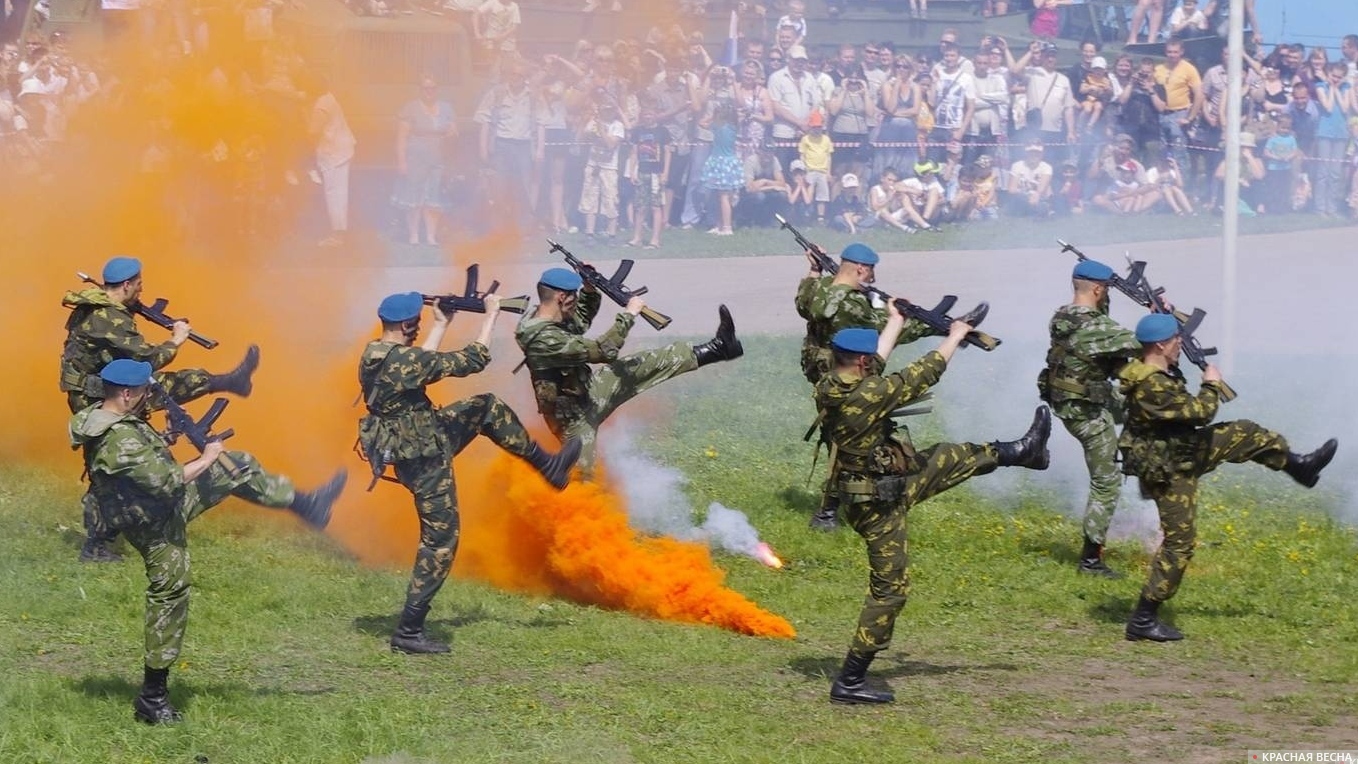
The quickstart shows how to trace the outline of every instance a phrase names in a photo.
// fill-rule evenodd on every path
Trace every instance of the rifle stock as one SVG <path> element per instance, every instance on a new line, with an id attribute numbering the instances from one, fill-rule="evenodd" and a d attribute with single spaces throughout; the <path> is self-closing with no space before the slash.
<path id="1" fill-rule="evenodd" d="M 624 308 L 632 297 L 638 297 L 647 293 L 648 289 L 644 286 L 631 290 L 624 284 L 635 262 L 629 259 L 622 260 L 612 277 L 606 277 L 593 266 L 585 263 L 560 244 L 548 238 L 549 250 L 562 255 L 569 266 L 577 272 L 585 283 Z M 640 312 L 640 317 L 657 330 L 662 330 L 673 321 L 670 317 L 645 305 Z"/>

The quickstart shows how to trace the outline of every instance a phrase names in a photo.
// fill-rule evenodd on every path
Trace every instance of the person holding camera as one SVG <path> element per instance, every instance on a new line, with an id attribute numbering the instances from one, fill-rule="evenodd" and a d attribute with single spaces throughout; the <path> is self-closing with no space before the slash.
<path id="1" fill-rule="evenodd" d="M 1131 137 L 1137 150 L 1143 150 L 1148 142 L 1160 140 L 1159 115 L 1154 102 L 1155 87 L 1154 74 L 1154 61 L 1149 58 L 1141 58 L 1131 76 L 1129 86 L 1123 89 L 1117 100 L 1120 105 L 1117 126 L 1123 134 Z"/>
<path id="2" fill-rule="evenodd" d="M 827 104 L 827 109 L 831 118 L 829 133 L 841 161 L 848 171 L 856 174 L 861 173 L 868 158 L 867 143 L 870 127 L 877 119 L 878 114 L 875 102 L 870 96 L 866 77 L 861 67 L 857 65 L 843 77 L 839 86 L 835 88 Z"/>
<path id="3" fill-rule="evenodd" d="M 1039 63 L 1035 66 L 1028 66 L 1024 69 L 1028 109 L 1026 124 L 1032 139 L 1039 141 L 1048 149 L 1048 159 L 1059 161 L 1065 157 L 1068 145 L 1074 144 L 1076 139 L 1074 118 L 1075 104 L 1074 94 L 1069 78 L 1057 70 L 1058 52 L 1056 45 L 1035 41 L 1017 64 L 1021 69 L 1030 59 Z"/>

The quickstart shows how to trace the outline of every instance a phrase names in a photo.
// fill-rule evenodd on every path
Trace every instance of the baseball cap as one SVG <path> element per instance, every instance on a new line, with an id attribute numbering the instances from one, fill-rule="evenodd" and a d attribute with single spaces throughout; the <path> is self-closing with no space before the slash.
<path id="1" fill-rule="evenodd" d="M 800 45 L 795 45 L 787 49 L 786 58 L 791 59 L 799 59 L 806 60 L 808 57 L 807 53 L 804 47 Z"/>
<path id="2" fill-rule="evenodd" d="M 860 184 L 858 177 L 852 173 L 845 173 L 841 178 L 841 188 L 858 188 Z"/>
<path id="3" fill-rule="evenodd" d="M 1107 62 L 1105 58 L 1101 56 L 1096 56 L 1091 62 L 1091 69 L 1107 69 Z"/>

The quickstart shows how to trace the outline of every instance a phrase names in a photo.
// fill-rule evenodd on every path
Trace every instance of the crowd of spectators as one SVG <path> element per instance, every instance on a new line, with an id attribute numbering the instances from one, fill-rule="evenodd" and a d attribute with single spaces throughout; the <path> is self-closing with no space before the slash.
<path id="1" fill-rule="evenodd" d="M 1332 60 L 1326 48 L 1279 43 L 1267 51 L 1250 41 L 1243 59 L 1244 101 L 1241 114 L 1226 113 L 1226 59 L 1196 63 L 1186 58 L 1182 41 L 1169 39 L 1161 59 L 1123 55 L 1106 57 L 1093 41 L 1079 45 L 1075 64 L 1061 66 L 1062 50 L 1038 38 L 1016 49 L 1000 36 L 966 41 L 950 28 L 925 55 L 898 49 L 891 41 L 817 47 L 799 0 L 792 0 L 771 39 L 744 38 L 735 61 L 714 61 L 700 36 L 675 28 L 601 46 L 581 41 L 571 56 L 518 57 L 503 82 L 491 86 L 474 115 L 486 168 L 548 228 L 610 238 L 625 230 L 630 245 L 659 246 L 661 229 L 673 225 L 727 236 L 734 228 L 772 225 L 776 213 L 806 224 L 850 231 L 876 226 L 912 233 L 970 221 L 1017 216 L 1196 214 L 1219 212 L 1225 196 L 1224 124 L 1242 123 L 1242 213 L 1269 215 L 1306 211 L 1328 216 L 1358 215 L 1358 35 L 1343 37 Z"/>
<path id="2" fill-rule="evenodd" d="M 721 237 L 741 228 L 773 225 L 775 216 L 851 232 L 874 226 L 908 234 L 995 218 L 1079 215 L 1198 214 L 1220 210 L 1224 195 L 1223 126 L 1236 119 L 1244 130 L 1239 158 L 1242 212 L 1273 215 L 1308 210 L 1325 216 L 1358 215 L 1358 34 L 1342 37 L 1333 59 L 1325 47 L 1247 45 L 1242 113 L 1227 114 L 1225 61 L 1190 62 L 1180 40 L 1168 40 L 1163 59 L 1105 54 L 1091 41 L 1066 54 L 1040 38 L 1015 46 L 997 36 L 965 41 L 951 28 L 924 54 L 885 41 L 819 46 L 801 0 L 758 10 L 776 20 L 767 39 L 752 32 L 741 40 L 733 60 L 712 60 L 716 47 L 680 24 L 606 44 L 582 40 L 567 54 L 534 54 L 518 40 L 519 10 L 513 0 L 483 0 L 466 10 L 491 82 L 470 114 L 460 114 L 440 94 L 437 72 L 425 77 L 394 120 L 396 177 L 389 197 L 408 243 L 437 243 L 445 212 L 455 210 L 474 220 L 515 216 L 521 224 L 657 248 L 667 227 L 697 228 Z M 331 230 L 321 243 L 338 245 L 348 224 L 348 166 L 355 146 L 340 104 L 284 37 L 267 32 L 249 12 L 135 25 L 128 34 L 146 35 L 140 70 L 112 72 L 71 59 L 59 34 L 6 45 L 0 67 L 0 173 L 41 177 L 43 154 L 64 143 L 68 122 L 82 112 L 135 120 L 133 156 L 152 189 L 167 165 L 195 167 L 159 187 L 168 208 L 188 223 L 200 210 L 229 208 L 247 229 L 264 228 L 308 176 L 323 187 Z M 234 118 L 204 121 L 190 116 L 207 99 Z"/>

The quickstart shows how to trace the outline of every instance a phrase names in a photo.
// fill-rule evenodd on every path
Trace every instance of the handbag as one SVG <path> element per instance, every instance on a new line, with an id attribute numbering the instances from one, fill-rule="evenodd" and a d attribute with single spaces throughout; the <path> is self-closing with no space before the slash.
<path id="1" fill-rule="evenodd" d="M 1059 73 L 1053 73 L 1052 80 L 1047 92 L 1038 107 L 1030 108 L 1026 113 L 1026 121 L 1027 125 L 1032 126 L 1037 125 L 1035 129 L 1040 130 L 1042 121 L 1042 110 L 1054 89 L 1056 78 Z"/>

